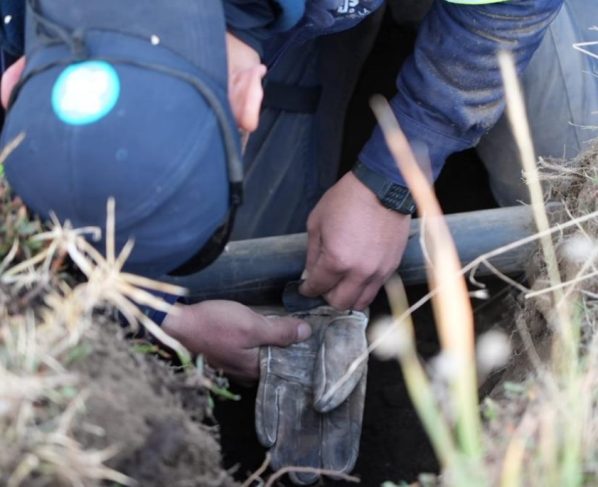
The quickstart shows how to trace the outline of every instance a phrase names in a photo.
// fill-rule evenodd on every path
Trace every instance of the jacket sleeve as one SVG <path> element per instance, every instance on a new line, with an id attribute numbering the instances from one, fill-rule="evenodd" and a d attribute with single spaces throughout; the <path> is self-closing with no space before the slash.
<path id="1" fill-rule="evenodd" d="M 274 33 L 288 30 L 298 22 L 303 15 L 305 7 L 305 0 L 222 0 L 229 30 L 261 53 L 261 43 Z M 24 24 L 25 0 L 0 0 L 0 48 L 7 53 L 15 57 L 21 56 L 24 51 Z"/>
<path id="2" fill-rule="evenodd" d="M 228 31 L 249 45 L 259 53 L 263 55 L 263 43 L 278 32 L 284 32 L 295 26 L 304 15 L 306 0 L 223 0 Z"/>
<path id="3" fill-rule="evenodd" d="M 25 5 L 25 0 L 0 0 L 0 49 L 6 53 L 14 57 L 20 57 L 24 51 L 24 27 Z"/>
<path id="4" fill-rule="evenodd" d="M 502 80 L 496 55 L 499 50 L 506 49 L 513 53 L 519 74 L 524 70 L 541 41 L 545 31 L 560 9 L 564 0 L 520 0 L 476 6 L 455 4 L 437 0 L 420 27 L 413 55 L 405 62 L 397 81 L 398 94 L 391 100 L 391 106 L 406 136 L 411 143 L 423 144 L 428 151 L 433 179 L 437 177 L 450 154 L 473 146 L 497 121 L 504 109 Z M 385 143 L 381 130 L 378 126 L 358 158 L 371 169 L 399 184 L 405 184 Z"/>

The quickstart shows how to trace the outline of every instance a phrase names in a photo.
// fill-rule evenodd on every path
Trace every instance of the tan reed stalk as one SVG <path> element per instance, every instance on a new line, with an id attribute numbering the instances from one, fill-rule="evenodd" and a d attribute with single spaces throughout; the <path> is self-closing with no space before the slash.
<path id="1" fill-rule="evenodd" d="M 563 437 L 561 479 L 563 485 L 572 486 L 581 485 L 583 476 L 582 471 L 583 462 L 581 448 L 583 433 L 583 422 L 580 418 L 583 414 L 583 401 L 579 401 L 581 376 L 579 351 L 580 329 L 580 321 L 572 319 L 571 301 L 565 298 L 554 245 L 551 237 L 547 235 L 540 240 L 549 280 L 551 284 L 552 306 L 555 312 L 555 318 L 547 320 L 554 331 L 552 365 L 551 373 L 562 381 L 562 397 L 551 397 L 555 405 L 563 401 L 567 404 L 567 414 L 572 413 L 572 420 L 565 431 L 560 432 Z M 546 233 L 550 226 L 547 216 L 542 187 L 540 181 L 531 134 L 525 110 L 525 105 L 511 53 L 501 52 L 498 57 L 505 87 L 508 116 L 519 151 L 529 190 L 534 217 L 539 232 Z"/>
<path id="2" fill-rule="evenodd" d="M 518 147 L 529 190 L 534 217 L 539 232 L 546 232 L 550 227 L 545 206 L 543 192 L 536 163 L 536 158 L 521 89 L 511 54 L 503 51 L 499 53 L 499 62 L 505 87 L 505 94 L 507 101 L 507 111 L 512 128 L 512 132 Z M 548 276 L 552 284 L 553 304 L 556 310 L 557 322 L 551 323 L 560 339 L 555 341 L 556 346 L 554 359 L 559 372 L 569 376 L 575 373 L 578 365 L 579 330 L 571 318 L 571 313 L 568 300 L 564 299 L 556 254 L 551 236 L 546 235 L 540 239 L 542 249 L 547 268 Z"/>
<path id="3" fill-rule="evenodd" d="M 473 315 L 465 282 L 461 274 L 461 266 L 455 246 L 430 183 L 420 168 L 407 140 L 401 130 L 387 102 L 382 97 L 375 97 L 370 104 L 384 133 L 387 144 L 416 202 L 420 216 L 425 223 L 422 233 L 426 236 L 426 248 L 431 260 L 428 269 L 428 278 L 431 288 L 439 289 L 433 299 L 433 308 L 444 354 L 457 364 L 455 374 L 451 384 L 454 395 L 454 406 L 457 416 L 457 429 L 460 447 L 465 455 L 475 462 L 481 459 L 481 428 L 478 404 L 473 319 Z"/>

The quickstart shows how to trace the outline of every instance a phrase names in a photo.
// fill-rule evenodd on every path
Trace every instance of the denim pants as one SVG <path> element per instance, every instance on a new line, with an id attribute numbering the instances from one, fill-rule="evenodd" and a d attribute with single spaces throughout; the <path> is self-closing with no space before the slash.
<path id="1" fill-rule="evenodd" d="M 267 75 L 266 92 L 270 80 L 291 86 L 322 87 L 319 107 L 312 113 L 301 113 L 269 107 L 262 109 L 258 130 L 250 137 L 245 154 L 245 201 L 238 215 L 232 239 L 252 238 L 300 232 L 304 231 L 308 215 L 324 192 L 335 182 L 338 171 L 345 113 L 362 66 L 374 42 L 383 14 L 381 10 L 350 31 L 319 38 L 286 53 L 284 57 Z M 574 157 L 589 140 L 598 136 L 598 60 L 576 50 L 571 46 L 577 42 L 598 41 L 598 0 L 565 0 L 566 4 L 550 28 L 523 77 L 527 105 L 536 151 L 539 156 Z M 526 199 L 527 191 L 522 181 L 517 152 L 507 121 L 504 116 L 480 142 L 478 152 L 489 172 L 492 191 L 500 205 L 510 205 Z M 390 4 L 396 17 L 401 15 L 401 0 L 393 0 Z"/>

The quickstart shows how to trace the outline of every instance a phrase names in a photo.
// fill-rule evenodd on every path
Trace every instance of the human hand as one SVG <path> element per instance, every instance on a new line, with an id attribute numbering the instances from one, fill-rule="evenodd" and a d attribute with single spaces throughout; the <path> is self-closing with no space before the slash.
<path id="1" fill-rule="evenodd" d="M 25 66 L 25 57 L 23 56 L 9 67 L 2 76 L 0 84 L 0 98 L 3 109 L 7 109 L 11 94 L 14 88 L 21 76 Z"/>
<path id="2" fill-rule="evenodd" d="M 178 305 L 179 313 L 169 313 L 162 324 L 164 331 L 179 341 L 193 354 L 202 354 L 212 367 L 223 370 L 227 375 L 240 380 L 250 381 L 259 379 L 259 349 L 263 346 L 274 345 L 282 348 L 304 340 L 310 336 L 312 328 L 301 319 L 290 317 L 269 317 L 263 316 L 236 302 L 212 300 L 190 305 Z"/>
<path id="3" fill-rule="evenodd" d="M 335 184 L 322 198 L 310 215 L 307 223 L 308 241 L 305 280 L 299 289 L 302 294 L 309 297 L 323 296 L 329 304 L 338 309 L 363 309 L 370 304 L 383 284 L 398 267 L 407 243 L 411 217 L 386 208 L 379 201 L 377 197 L 350 172 Z"/>
<path id="4" fill-rule="evenodd" d="M 239 128 L 246 133 L 250 133 L 256 130 L 259 123 L 259 115 L 264 94 L 261 82 L 267 71 L 266 66 L 262 64 L 258 53 L 248 45 L 231 34 L 227 32 L 226 39 L 228 62 L 228 90 L 231 107 Z"/>

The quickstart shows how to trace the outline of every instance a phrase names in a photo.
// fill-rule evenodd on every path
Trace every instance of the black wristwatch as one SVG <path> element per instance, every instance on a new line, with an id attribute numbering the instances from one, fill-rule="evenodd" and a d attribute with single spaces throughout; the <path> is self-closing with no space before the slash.
<path id="1" fill-rule="evenodd" d="M 357 178 L 377 196 L 383 206 L 403 214 L 409 215 L 414 213 L 416 209 L 415 203 L 408 189 L 404 186 L 398 184 L 372 170 L 359 161 L 353 167 L 352 171 Z"/>

